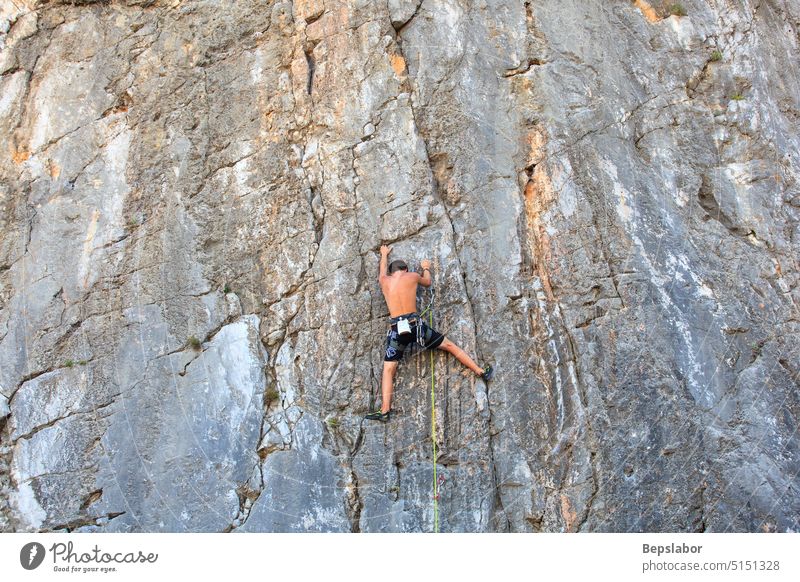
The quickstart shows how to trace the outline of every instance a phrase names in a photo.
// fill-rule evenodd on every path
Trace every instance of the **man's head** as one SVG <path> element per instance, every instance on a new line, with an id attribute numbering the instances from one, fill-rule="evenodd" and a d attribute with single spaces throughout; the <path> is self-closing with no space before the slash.
<path id="1" fill-rule="evenodd" d="M 402 260 L 394 260 L 389 264 L 388 269 L 388 273 L 391 275 L 398 271 L 408 271 L 408 267 L 406 263 Z"/>

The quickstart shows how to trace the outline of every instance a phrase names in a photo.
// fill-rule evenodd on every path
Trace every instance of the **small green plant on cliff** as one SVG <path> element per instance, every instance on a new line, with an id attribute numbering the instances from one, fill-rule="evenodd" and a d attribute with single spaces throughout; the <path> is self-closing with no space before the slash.
<path id="1" fill-rule="evenodd" d="M 340 425 L 339 421 L 336 417 L 332 417 L 327 420 L 328 425 L 331 429 L 335 429 Z"/>
<path id="2" fill-rule="evenodd" d="M 730 98 L 733 100 L 737 101 L 741 101 L 745 99 L 745 98 L 742 94 L 738 93 L 736 93 Z"/>
<path id="3" fill-rule="evenodd" d="M 87 364 L 87 360 L 79 360 L 78 363 L 80 365 L 85 365 Z"/>
<path id="4" fill-rule="evenodd" d="M 192 335 L 188 338 L 187 342 L 190 347 L 195 350 L 200 350 L 202 344 L 201 342 L 196 336 Z"/>
<path id="5" fill-rule="evenodd" d="M 710 60 L 713 62 L 717 62 L 721 60 L 722 58 L 722 52 L 718 50 L 714 50 L 711 55 Z"/>
<path id="6" fill-rule="evenodd" d="M 682 17 L 687 15 L 687 12 L 684 6 L 680 3 L 674 3 L 669 6 L 668 10 L 670 15 Z"/>
<path id="7" fill-rule="evenodd" d="M 228 284 L 225 284 L 223 290 L 225 294 L 227 294 L 231 292 L 231 289 Z"/>
<path id="8" fill-rule="evenodd" d="M 280 396 L 277 390 L 271 388 L 266 391 L 265 396 L 265 400 L 268 407 L 274 402 L 278 402 Z"/>
<path id="9" fill-rule="evenodd" d="M 69 368 L 73 367 L 75 364 L 74 360 L 70 359 L 69 359 L 65 361 L 64 365 Z"/>

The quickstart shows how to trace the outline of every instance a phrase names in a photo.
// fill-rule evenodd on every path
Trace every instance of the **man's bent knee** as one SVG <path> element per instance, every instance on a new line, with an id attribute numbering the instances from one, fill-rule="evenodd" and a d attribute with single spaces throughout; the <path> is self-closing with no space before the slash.
<path id="1" fill-rule="evenodd" d="M 455 344 L 447 338 L 446 337 L 438 347 L 438 349 L 440 349 L 446 351 L 451 351 L 451 349 L 455 347 Z"/>

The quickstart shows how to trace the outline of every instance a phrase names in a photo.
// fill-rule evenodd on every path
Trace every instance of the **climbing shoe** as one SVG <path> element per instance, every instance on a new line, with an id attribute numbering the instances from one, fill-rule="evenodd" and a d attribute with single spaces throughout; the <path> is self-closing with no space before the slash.
<path id="1" fill-rule="evenodd" d="M 494 373 L 493 366 L 489 365 L 485 367 L 484 366 L 483 371 L 481 378 L 485 381 L 490 381 L 492 378 Z"/>
<path id="2" fill-rule="evenodd" d="M 365 417 L 365 419 L 370 420 L 377 420 L 382 422 L 386 422 L 390 419 L 391 410 L 384 414 L 379 410 L 368 413 Z"/>

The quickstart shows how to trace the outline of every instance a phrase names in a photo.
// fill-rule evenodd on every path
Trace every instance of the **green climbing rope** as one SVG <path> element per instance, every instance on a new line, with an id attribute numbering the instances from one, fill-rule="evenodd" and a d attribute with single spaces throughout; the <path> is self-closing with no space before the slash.
<path id="1" fill-rule="evenodd" d="M 435 376 L 434 357 L 433 350 L 430 350 L 431 376 L 431 435 L 433 455 L 433 490 L 434 512 L 434 532 L 439 533 L 438 500 L 437 462 L 436 441 L 435 401 Z M 432 316 L 432 310 L 429 305 L 429 325 L 433 329 Z"/>

